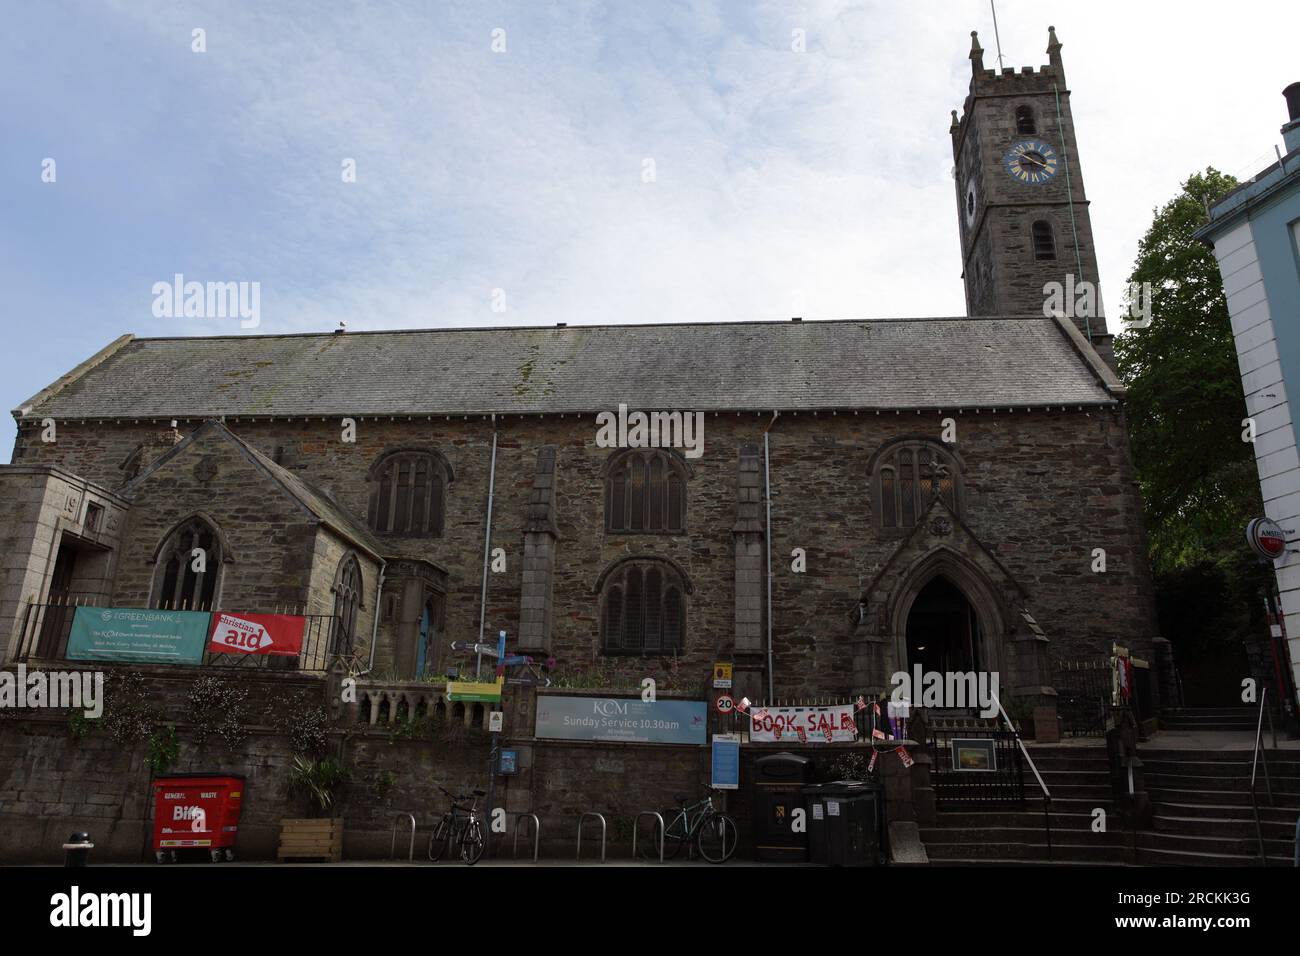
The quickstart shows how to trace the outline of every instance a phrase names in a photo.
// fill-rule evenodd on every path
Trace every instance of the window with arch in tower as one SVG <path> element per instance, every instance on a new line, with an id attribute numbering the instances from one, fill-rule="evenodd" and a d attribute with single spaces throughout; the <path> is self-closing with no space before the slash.
<path id="1" fill-rule="evenodd" d="M 223 560 L 220 539 L 215 529 L 204 519 L 196 515 L 174 530 L 161 548 L 158 556 L 152 606 L 159 609 L 208 611 L 212 609 Z"/>
<path id="2" fill-rule="evenodd" d="M 883 528 L 912 528 L 926 511 L 937 494 L 954 514 L 958 514 L 960 507 L 959 469 L 956 460 L 938 445 L 924 440 L 897 443 L 891 447 L 874 463 L 873 490 L 879 525 Z"/>
<path id="3" fill-rule="evenodd" d="M 1019 106 L 1015 112 L 1015 121 L 1017 134 L 1022 135 L 1035 135 L 1037 132 L 1034 113 L 1031 107 L 1027 106 Z"/>
<path id="4" fill-rule="evenodd" d="M 1036 261 L 1056 260 L 1056 246 L 1053 227 L 1050 222 L 1043 220 L 1036 220 L 1031 227 L 1031 234 L 1034 257 Z"/>
<path id="5" fill-rule="evenodd" d="M 679 534 L 684 532 L 686 501 L 685 468 L 675 456 L 662 450 L 621 451 L 612 462 L 606 476 L 606 531 L 623 533 L 652 532 Z"/>
<path id="6" fill-rule="evenodd" d="M 685 634 L 685 585 L 673 565 L 660 561 L 648 560 L 627 563 L 613 571 L 605 581 L 601 592 L 600 620 L 602 646 L 606 654 L 669 654 L 682 650 Z"/>
<path id="7" fill-rule="evenodd" d="M 381 456 L 372 469 L 369 477 L 371 488 L 368 516 L 370 529 L 381 535 L 410 536 L 439 536 L 443 533 L 446 487 L 450 480 L 450 470 L 442 456 L 432 451 L 394 451 Z"/>

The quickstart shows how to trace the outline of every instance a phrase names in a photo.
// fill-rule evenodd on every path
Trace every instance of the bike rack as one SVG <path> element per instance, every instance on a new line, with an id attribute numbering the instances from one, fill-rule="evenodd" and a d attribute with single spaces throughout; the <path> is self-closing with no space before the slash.
<path id="1" fill-rule="evenodd" d="M 638 813 L 634 821 L 634 828 L 632 838 L 632 857 L 636 860 L 636 845 L 640 819 L 644 817 L 654 817 L 658 822 L 658 834 L 659 862 L 664 863 L 665 824 L 662 815 L 656 811 L 643 811 Z"/>
<path id="2" fill-rule="evenodd" d="M 395 859 L 396 842 L 398 826 L 404 817 L 410 820 L 410 837 L 408 853 L 408 862 L 413 862 L 413 857 L 416 828 L 416 820 L 414 814 L 408 813 L 397 813 L 394 818 L 394 823 L 392 833 L 392 841 L 390 849 L 390 859 Z"/>
<path id="3" fill-rule="evenodd" d="M 517 858 L 519 831 L 520 825 L 530 819 L 533 823 L 533 839 L 534 843 L 533 854 L 533 862 L 536 863 L 538 859 L 540 832 L 540 822 L 538 816 L 534 813 L 517 814 L 514 830 L 513 856 Z"/>
<path id="4" fill-rule="evenodd" d="M 581 860 L 581 850 L 583 826 L 588 817 L 598 820 L 601 826 L 601 863 L 605 862 L 606 856 L 606 840 L 607 828 L 606 821 L 603 815 L 597 812 L 589 812 L 582 813 L 579 822 L 577 844 L 577 852 L 576 859 Z"/>

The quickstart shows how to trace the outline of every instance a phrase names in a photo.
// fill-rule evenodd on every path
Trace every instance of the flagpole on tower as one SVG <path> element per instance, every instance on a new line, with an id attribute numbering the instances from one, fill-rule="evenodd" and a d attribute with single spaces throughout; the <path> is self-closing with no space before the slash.
<path id="1" fill-rule="evenodd" d="M 990 0 L 990 5 L 992 13 L 995 32 L 995 41 L 998 53 L 999 71 L 1003 70 L 1003 57 L 1000 45 L 1000 39 L 997 22 L 995 5 L 994 0 Z"/>

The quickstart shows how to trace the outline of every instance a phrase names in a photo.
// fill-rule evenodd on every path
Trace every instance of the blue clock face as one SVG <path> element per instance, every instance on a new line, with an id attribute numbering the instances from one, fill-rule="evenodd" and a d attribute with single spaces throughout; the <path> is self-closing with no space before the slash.
<path id="1" fill-rule="evenodd" d="M 1026 139 L 1015 143 L 1005 155 L 1003 161 L 1004 168 L 1008 174 L 1021 183 L 1032 185 L 1041 185 L 1053 179 L 1059 170 L 1059 155 L 1051 145 L 1040 140 Z"/>

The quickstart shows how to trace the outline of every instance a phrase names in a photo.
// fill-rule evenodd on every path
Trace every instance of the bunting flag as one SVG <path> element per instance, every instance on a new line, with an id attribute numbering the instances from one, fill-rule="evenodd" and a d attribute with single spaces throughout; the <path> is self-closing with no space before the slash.
<path id="1" fill-rule="evenodd" d="M 874 770 L 878 755 L 878 752 L 873 749 L 868 766 L 868 772 L 873 772 Z"/>
<path id="2" fill-rule="evenodd" d="M 865 701 L 863 696 L 859 696 L 855 703 L 855 712 L 859 712 L 866 709 L 867 705 Z"/>
<path id="3" fill-rule="evenodd" d="M 895 752 L 899 757 L 904 766 L 909 768 L 913 765 L 914 761 L 909 754 L 904 746 L 900 746 L 896 748 Z"/>
<path id="4" fill-rule="evenodd" d="M 834 733 L 830 727 L 823 727 L 823 734 L 827 742 L 832 742 L 834 737 Z"/>

